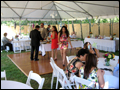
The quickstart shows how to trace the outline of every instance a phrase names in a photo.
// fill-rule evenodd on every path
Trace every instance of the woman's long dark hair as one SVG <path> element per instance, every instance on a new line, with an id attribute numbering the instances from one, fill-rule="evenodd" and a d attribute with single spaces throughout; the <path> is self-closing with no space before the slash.
<path id="1" fill-rule="evenodd" d="M 97 69 L 97 59 L 95 55 L 90 53 L 88 55 L 87 53 L 86 59 L 84 73 L 84 78 L 87 79 L 88 78 L 91 71 L 92 67 L 96 67 Z"/>
<path id="2" fill-rule="evenodd" d="M 58 32 L 56 26 L 51 26 L 54 28 L 54 32 L 55 30 L 58 35 Z"/>
<path id="3" fill-rule="evenodd" d="M 62 31 L 63 28 L 65 28 L 66 31 L 65 32 L 68 38 L 69 36 L 69 31 L 68 31 L 66 26 L 62 26 L 62 27 L 59 33 L 60 33 L 60 38 L 63 32 Z"/>

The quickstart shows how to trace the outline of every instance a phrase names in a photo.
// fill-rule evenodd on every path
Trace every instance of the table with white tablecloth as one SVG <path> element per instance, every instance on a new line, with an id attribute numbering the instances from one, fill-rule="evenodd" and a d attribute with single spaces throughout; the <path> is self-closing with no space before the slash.
<path id="1" fill-rule="evenodd" d="M 51 44 L 41 44 L 39 48 L 39 52 L 40 50 L 42 52 L 42 56 L 44 56 L 46 53 L 46 51 L 51 51 Z M 83 41 L 71 41 L 71 43 L 73 47 L 74 48 L 78 47 L 82 47 L 83 49 Z M 70 44 L 68 44 L 68 48 L 71 48 Z M 60 50 L 60 48 L 56 49 L 59 50 Z"/>
<path id="2" fill-rule="evenodd" d="M 8 80 L 1 80 L 1 89 L 34 89 L 30 86 L 29 86 L 26 84 L 20 82 Z"/>
<path id="3" fill-rule="evenodd" d="M 25 42 L 29 40 L 30 43 L 31 41 L 31 39 L 19 39 L 20 44 L 21 48 L 21 50 L 25 50 Z M 14 48 L 14 46 L 13 41 L 11 42 L 13 46 L 13 50 Z M 19 48 L 16 49 L 19 50 Z M 16 41 L 18 40 L 13 40 Z"/>
<path id="4" fill-rule="evenodd" d="M 90 42 L 92 45 L 93 43 L 96 44 L 97 49 L 111 52 L 115 52 L 115 51 L 119 50 L 119 40 L 111 40 L 99 39 L 89 38 L 85 38 L 84 43 L 86 42 Z"/>

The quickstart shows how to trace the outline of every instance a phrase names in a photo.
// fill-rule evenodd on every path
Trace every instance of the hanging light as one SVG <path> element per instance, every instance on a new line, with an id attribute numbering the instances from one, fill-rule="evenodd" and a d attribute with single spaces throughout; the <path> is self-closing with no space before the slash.
<path id="1" fill-rule="evenodd" d="M 53 13 L 49 15 L 53 18 L 56 18 L 54 17 L 58 15 L 53 12 Z"/>

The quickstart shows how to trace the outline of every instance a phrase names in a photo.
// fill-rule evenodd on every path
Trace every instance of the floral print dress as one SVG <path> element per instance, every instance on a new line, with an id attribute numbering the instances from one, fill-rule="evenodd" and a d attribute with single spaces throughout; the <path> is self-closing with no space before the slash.
<path id="1" fill-rule="evenodd" d="M 99 69 L 95 68 L 89 75 L 90 76 L 86 79 L 93 82 L 94 83 L 98 83 L 97 70 Z M 94 87 L 89 87 L 85 85 L 81 84 L 80 84 L 79 88 L 82 89 L 94 89 Z M 83 65 L 80 69 L 80 74 L 81 76 L 79 77 L 83 78 L 84 76 L 84 67 Z"/>
<path id="2" fill-rule="evenodd" d="M 68 49 L 68 37 L 65 35 L 61 35 L 60 40 L 61 44 L 60 45 L 60 49 Z"/>
<path id="3" fill-rule="evenodd" d="M 75 66 L 77 62 L 79 62 L 84 63 L 77 58 L 73 58 L 67 66 L 65 70 L 64 70 L 66 75 L 68 79 L 70 78 L 71 74 L 73 74 L 77 76 L 79 75 L 79 69 Z"/>

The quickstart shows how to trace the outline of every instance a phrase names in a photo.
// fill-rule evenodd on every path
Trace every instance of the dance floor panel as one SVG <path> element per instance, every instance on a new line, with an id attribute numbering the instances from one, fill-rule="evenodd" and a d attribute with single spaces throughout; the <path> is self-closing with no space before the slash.
<path id="1" fill-rule="evenodd" d="M 31 61 L 30 58 L 30 52 L 24 52 L 26 53 L 12 54 L 8 55 L 8 56 L 13 63 L 27 76 L 28 76 L 29 72 L 29 71 L 33 70 L 32 71 L 39 74 L 40 75 L 51 73 L 52 73 L 53 70 L 50 64 L 50 60 L 51 52 L 47 52 L 45 56 L 39 55 L 38 54 L 39 61 L 33 61 L 35 60 Z M 65 67 L 63 67 L 62 60 L 59 49 L 58 51 L 58 58 L 55 62 L 60 68 L 65 69 L 66 65 L 67 65 L 67 61 L 65 61 Z M 72 55 L 76 55 L 76 54 L 78 50 L 74 49 L 72 51 L 71 49 L 71 54 L 69 49 L 68 51 L 67 49 L 67 54 L 68 56 Z M 101 52 L 101 56 L 103 55 Z"/>

